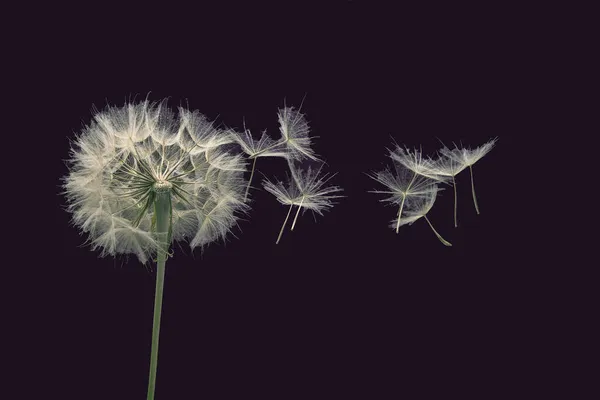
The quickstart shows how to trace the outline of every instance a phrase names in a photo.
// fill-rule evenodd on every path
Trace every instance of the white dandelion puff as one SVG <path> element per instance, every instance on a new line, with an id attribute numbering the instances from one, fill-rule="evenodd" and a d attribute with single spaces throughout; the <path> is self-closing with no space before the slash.
<path id="1" fill-rule="evenodd" d="M 455 145 L 455 148 L 451 149 L 445 147 L 440 150 L 441 154 L 454 162 L 458 165 L 468 166 L 470 171 L 473 201 L 477 214 L 480 214 L 480 212 L 476 197 L 474 185 L 473 171 L 472 166 L 492 149 L 497 141 L 496 137 L 483 145 L 474 149 L 466 148 L 460 148 Z"/>
<path id="2" fill-rule="evenodd" d="M 63 178 L 63 186 L 73 223 L 88 235 L 92 248 L 101 250 L 100 255 L 135 254 L 143 264 L 156 256 L 157 273 L 148 398 L 154 398 L 158 353 L 158 342 L 166 261 L 172 241 L 189 241 L 191 248 L 202 247 L 218 239 L 224 239 L 236 222 L 238 213 L 246 211 L 247 207 L 243 201 L 245 163 L 240 154 L 232 154 L 228 144 L 233 142 L 229 135 L 216 129 L 203 115 L 180 108 L 177 116 L 166 106 L 166 102 L 152 103 L 147 101 L 137 104 L 127 104 L 122 107 L 110 107 L 96 114 L 93 120 L 73 142 L 69 162 L 69 174 Z"/>
<path id="3" fill-rule="evenodd" d="M 244 200 L 246 200 L 251 184 L 255 170 L 256 162 L 259 157 L 280 157 L 285 158 L 288 162 L 308 160 L 316 161 L 320 161 L 311 147 L 312 141 L 309 124 L 304 115 L 293 107 L 286 107 L 284 103 L 284 108 L 278 110 L 278 119 L 281 138 L 277 141 L 268 136 L 264 130 L 259 140 L 255 140 L 250 131 L 246 128 L 244 122 L 244 132 L 240 133 L 233 130 L 230 131 L 230 136 L 239 144 L 243 151 L 252 160 L 251 174 L 246 189 Z"/>
<path id="4" fill-rule="evenodd" d="M 442 153 L 434 162 L 432 170 L 435 174 L 439 176 L 451 178 L 454 194 L 454 224 L 456 228 L 458 226 L 457 217 L 457 186 L 455 177 L 467 167 L 465 163 L 453 158 L 448 157 Z"/>
<path id="5" fill-rule="evenodd" d="M 303 114 L 298 110 L 293 107 L 285 107 L 278 110 L 278 119 L 280 126 L 280 132 L 282 136 L 282 142 L 286 145 L 291 157 L 296 160 L 300 160 L 307 158 L 316 161 L 320 161 L 311 147 L 311 138 L 309 135 L 310 130 L 308 122 Z"/>
<path id="6" fill-rule="evenodd" d="M 402 223 L 402 215 L 405 207 L 409 206 L 413 202 L 418 202 L 423 198 L 429 196 L 433 188 L 433 180 L 410 169 L 399 163 L 394 163 L 394 169 L 386 168 L 385 170 L 368 174 L 367 175 L 384 186 L 389 190 L 374 190 L 369 192 L 390 195 L 380 201 L 392 203 L 398 205 L 399 209 L 395 228 L 397 234 Z"/>
<path id="7" fill-rule="evenodd" d="M 321 169 L 323 165 L 317 170 L 310 167 L 306 170 L 298 169 L 291 164 L 292 176 L 287 176 L 285 183 L 281 181 L 272 182 L 267 179 L 263 181 L 263 185 L 266 190 L 275 196 L 281 204 L 290 206 L 287 214 L 276 241 L 276 245 L 280 241 L 283 231 L 294 206 L 298 208 L 290 230 L 294 229 L 300 210 L 310 210 L 322 216 L 324 211 L 333 206 L 333 199 L 342 197 L 344 196 L 334 194 L 343 190 L 337 186 L 326 186 L 326 183 L 335 175 L 321 174 Z"/>
<path id="8" fill-rule="evenodd" d="M 261 157 L 281 157 L 286 158 L 290 155 L 282 141 L 276 141 L 269 136 L 264 129 L 259 139 L 255 140 L 250 131 L 244 127 L 244 132 L 242 133 L 232 130 L 230 132 L 233 137 L 250 159 Z"/>
<path id="9" fill-rule="evenodd" d="M 380 201 L 398 206 L 397 216 L 389 225 L 398 233 L 401 226 L 411 224 L 421 218 L 425 218 L 433 231 L 441 242 L 447 246 L 452 246 L 434 228 L 426 215 L 433 206 L 439 190 L 438 183 L 447 181 L 447 177 L 437 173 L 435 169 L 435 163 L 430 157 L 424 157 L 421 150 L 410 150 L 395 144 L 395 148 L 389 151 L 388 157 L 393 160 L 393 169 L 388 167 L 381 171 L 366 173 L 369 177 L 386 187 L 386 190 L 372 190 L 371 193 L 384 194 L 388 196 Z"/>
<path id="10" fill-rule="evenodd" d="M 421 218 L 424 218 L 440 242 L 447 246 L 452 246 L 452 244 L 444 239 L 435 229 L 430 221 L 427 217 L 427 213 L 430 211 L 434 204 L 439 190 L 442 190 L 435 184 L 431 184 L 429 188 L 424 195 L 413 199 L 405 209 L 401 211 L 405 214 L 401 221 L 400 218 L 392 220 L 389 226 L 397 230 L 399 226 L 406 225 L 410 225 Z"/>
<path id="11" fill-rule="evenodd" d="M 245 205 L 232 199 L 241 198 L 244 186 L 243 177 L 245 163 L 240 154 L 233 154 L 223 147 L 232 140 L 227 135 L 219 131 L 201 114 L 180 108 L 178 117 L 162 102 L 153 104 L 147 101 L 137 104 L 128 104 L 123 107 L 110 107 L 94 116 L 93 122 L 77 137 L 71 150 L 70 173 L 64 179 L 65 194 L 69 202 L 68 210 L 73 213 L 73 222 L 89 235 L 93 248 L 101 248 L 103 255 L 134 253 L 143 264 L 159 251 L 155 203 L 160 196 L 166 198 L 179 216 L 169 226 L 169 246 L 172 232 L 177 232 L 176 240 L 186 237 L 198 238 L 189 244 L 193 247 L 224 236 L 234 224 L 236 212 L 245 211 Z M 210 212 L 210 219 L 216 219 L 219 233 L 215 234 L 204 227 L 206 219 L 205 214 Z M 217 186 L 205 181 L 213 173 L 217 173 L 227 185 Z M 202 187 L 210 189 L 205 197 L 198 195 Z M 186 215 L 184 226 L 177 226 L 181 215 Z M 207 204 L 214 204 L 217 209 L 206 212 Z M 191 224 L 191 215 L 195 215 L 196 223 Z M 169 195 L 161 195 L 161 190 L 167 191 Z"/>
<path id="12" fill-rule="evenodd" d="M 247 198 L 248 194 L 255 170 L 256 162 L 259 157 L 278 157 L 287 158 L 291 155 L 285 144 L 282 140 L 276 141 L 267 135 L 266 130 L 262 132 L 262 134 L 259 140 L 254 139 L 249 129 L 246 129 L 244 122 L 244 132 L 240 133 L 233 130 L 229 131 L 231 136 L 240 146 L 242 150 L 252 161 L 251 173 L 247 185 L 244 196 L 245 201 Z"/>
<path id="13" fill-rule="evenodd" d="M 393 150 L 388 149 L 389 154 L 388 155 L 394 162 L 402 165 L 415 173 L 436 181 L 445 181 L 446 177 L 436 174 L 434 168 L 434 162 L 431 158 L 423 156 L 422 150 L 404 148 L 396 144 Z"/>

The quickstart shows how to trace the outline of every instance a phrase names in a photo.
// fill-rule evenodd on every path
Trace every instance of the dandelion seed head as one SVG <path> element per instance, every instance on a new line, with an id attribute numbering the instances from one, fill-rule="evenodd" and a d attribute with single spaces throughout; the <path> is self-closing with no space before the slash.
<path id="1" fill-rule="evenodd" d="M 463 161 L 459 159 L 447 156 L 446 154 L 442 153 L 433 163 L 431 170 L 434 174 L 439 176 L 446 177 L 454 177 L 469 166 Z"/>
<path id="2" fill-rule="evenodd" d="M 404 148 L 396 144 L 394 149 L 389 151 L 388 155 L 393 161 L 418 174 L 434 180 L 443 180 L 444 178 L 435 174 L 434 167 L 435 165 L 433 160 L 429 157 L 423 156 L 422 150 Z"/>
<path id="3" fill-rule="evenodd" d="M 427 214 L 433 206 L 437 197 L 437 193 L 441 190 L 436 184 L 431 184 L 425 194 L 421 196 L 411 198 L 410 202 L 406 203 L 402 211 L 402 216 L 400 220 L 399 226 L 410 225 Z M 391 228 L 396 229 L 398 224 L 398 220 L 396 217 L 389 225 Z"/>
<path id="4" fill-rule="evenodd" d="M 280 181 L 272 182 L 268 180 L 263 180 L 263 185 L 264 189 L 274 195 L 281 204 L 299 206 L 304 209 L 309 209 L 321 215 L 323 211 L 331 207 L 335 204 L 333 200 L 344 196 L 336 194 L 343 190 L 337 186 L 327 186 L 326 183 L 334 176 L 327 174 L 321 174 L 321 167 L 317 169 L 310 167 L 304 169 L 300 169 L 292 163 L 289 163 L 292 174 L 286 177 L 286 181 Z"/>
<path id="5" fill-rule="evenodd" d="M 310 127 L 304 115 L 293 107 L 285 107 L 278 110 L 278 119 L 280 126 L 280 131 L 283 140 L 292 159 L 300 160 L 307 158 L 317 161 L 318 159 L 311 147 Z"/>
<path id="6" fill-rule="evenodd" d="M 379 201 L 397 204 L 407 204 L 416 199 L 429 195 L 435 181 L 428 177 L 420 174 L 410 169 L 399 163 L 394 163 L 393 169 L 388 167 L 383 170 L 368 174 L 374 180 L 386 187 L 387 190 L 373 190 L 372 193 L 386 194 L 390 196 Z"/>
<path id="7" fill-rule="evenodd" d="M 497 138 L 494 138 L 482 145 L 473 149 L 469 148 L 460 148 L 456 146 L 452 149 L 445 147 L 440 150 L 441 154 L 459 164 L 463 164 L 467 167 L 473 165 L 490 151 L 491 151 L 497 141 Z"/>
<path id="8" fill-rule="evenodd" d="M 160 249 L 153 221 L 154 214 L 153 199 L 159 193 L 170 192 L 172 215 L 172 241 L 188 240 L 191 247 L 204 246 L 218 239 L 224 239 L 236 223 L 239 213 L 248 210 L 243 201 L 245 161 L 230 144 L 235 143 L 230 135 L 218 129 L 199 112 L 179 108 L 177 115 L 163 102 L 155 103 L 145 102 L 108 108 L 95 114 L 91 122 L 74 141 L 70 153 L 68 175 L 63 178 L 63 186 L 73 224 L 88 234 L 92 249 L 101 249 L 101 255 L 135 254 L 144 264 Z"/>
<path id="9" fill-rule="evenodd" d="M 283 141 L 277 142 L 269 136 L 266 131 L 262 132 L 260 139 L 256 140 L 248 129 L 244 129 L 243 134 L 234 130 L 230 130 L 229 132 L 232 138 L 239 144 L 243 151 L 248 157 L 253 159 L 259 157 L 279 157 L 286 158 L 290 157 L 290 153 L 287 149 L 286 145 Z"/>

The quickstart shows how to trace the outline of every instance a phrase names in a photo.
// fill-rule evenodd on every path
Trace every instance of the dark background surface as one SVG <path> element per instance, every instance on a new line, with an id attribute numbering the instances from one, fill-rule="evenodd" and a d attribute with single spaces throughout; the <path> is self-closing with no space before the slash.
<path id="1" fill-rule="evenodd" d="M 156 399 L 221 398 L 397 398 L 410 392 L 473 393 L 481 398 L 531 385 L 533 365 L 549 355 L 542 350 L 546 343 L 533 327 L 544 312 L 535 294 L 545 281 L 527 270 L 536 261 L 512 250 L 527 233 L 512 216 L 515 148 L 532 130 L 533 97 L 544 77 L 535 62 L 543 33 L 530 26 L 536 17 L 528 11 L 428 6 L 421 10 L 368 8 L 360 2 L 340 2 L 311 10 L 300 4 L 261 9 L 231 5 L 220 10 L 164 7 L 131 10 L 99 7 L 95 10 L 39 10 L 41 17 L 22 34 L 36 45 L 21 47 L 29 61 L 22 73 L 35 83 L 47 129 L 35 145 L 44 158 L 49 231 L 40 254 L 27 257 L 35 297 L 23 300 L 36 316 L 29 338 L 42 355 L 22 368 L 39 370 L 57 399 L 145 399 L 149 362 L 155 275 L 136 260 L 101 258 L 82 245 L 85 240 L 69 222 L 58 184 L 67 171 L 68 141 L 90 121 L 92 106 L 121 105 L 130 98 L 159 100 L 168 96 L 171 106 L 187 105 L 228 126 L 241 128 L 243 119 L 255 134 L 266 128 L 273 138 L 278 135 L 277 109 L 284 104 L 302 106 L 316 138 L 314 149 L 337 175 L 330 183 L 343 187 L 346 197 L 315 223 L 309 212 L 300 217 L 293 233 L 287 229 L 279 245 L 274 243 L 287 210 L 264 190 L 253 191 L 254 207 L 235 237 L 191 254 L 186 244 L 175 245 L 175 256 L 167 262 Z M 475 215 L 466 171 L 458 176 L 459 228 L 452 227 L 452 189 L 442 192 L 429 216 L 435 227 L 454 247 L 443 247 L 423 220 L 396 233 L 387 226 L 396 211 L 368 192 L 378 185 L 364 174 L 387 165 L 386 148 L 393 141 L 433 154 L 442 142 L 478 146 L 497 136 L 497 147 L 473 167 L 481 215 Z M 260 159 L 256 167 L 267 176 L 285 171 L 283 160 Z"/>

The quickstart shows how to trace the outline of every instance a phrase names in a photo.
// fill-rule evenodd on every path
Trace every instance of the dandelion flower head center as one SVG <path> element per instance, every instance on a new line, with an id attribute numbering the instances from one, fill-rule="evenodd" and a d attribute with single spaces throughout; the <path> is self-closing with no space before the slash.
<path id="1" fill-rule="evenodd" d="M 155 182 L 154 181 L 153 188 L 154 192 L 159 193 L 169 192 L 172 188 L 174 186 L 169 181 L 165 180 L 159 180 Z"/>

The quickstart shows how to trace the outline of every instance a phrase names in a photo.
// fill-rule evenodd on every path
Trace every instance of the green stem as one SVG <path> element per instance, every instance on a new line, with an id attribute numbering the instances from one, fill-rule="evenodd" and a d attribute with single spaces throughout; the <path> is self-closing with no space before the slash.
<path id="1" fill-rule="evenodd" d="M 400 222 L 402 210 L 403 210 L 403 205 L 405 201 L 406 196 L 403 196 L 402 201 L 400 205 L 399 212 L 398 211 L 398 216 L 396 228 L 396 233 L 400 232 L 399 231 Z"/>
<path id="2" fill-rule="evenodd" d="M 290 207 L 285 219 L 280 231 L 277 239 L 276 244 L 278 244 L 282 235 L 284 228 L 287 222 L 293 206 L 294 205 L 293 202 L 290 206 Z"/>
<path id="3" fill-rule="evenodd" d="M 457 226 L 457 194 L 456 183 L 454 175 L 452 177 L 453 181 L 454 195 L 454 219 L 455 229 Z"/>
<path id="4" fill-rule="evenodd" d="M 300 201 L 299 206 L 293 222 L 291 229 L 293 232 L 297 218 L 302 207 L 303 199 L 304 201 L 304 196 L 302 196 L 301 203 Z"/>
<path id="5" fill-rule="evenodd" d="M 448 246 L 452 246 L 452 244 L 447 241 L 435 230 L 433 226 L 429 220 L 426 215 L 424 217 L 433 231 L 437 237 L 444 245 Z"/>
<path id="6" fill-rule="evenodd" d="M 147 396 L 147 400 L 153 400 L 155 391 L 160 327 L 161 314 L 164 282 L 166 259 L 169 245 L 168 241 L 171 219 L 171 205 L 170 190 L 156 192 L 155 206 L 156 226 L 156 232 L 161 247 L 157 253 L 157 272 L 153 321 L 150 370 Z"/>
<path id="7" fill-rule="evenodd" d="M 244 202 L 246 201 L 248 193 L 255 169 L 255 166 L 257 158 L 255 157 L 253 161 L 251 173 L 250 178 L 247 185 L 246 192 L 245 190 Z"/>
<path id="8" fill-rule="evenodd" d="M 480 214 L 475 192 L 474 185 L 473 174 L 472 167 L 471 165 L 469 166 L 470 170 L 471 180 L 472 190 L 472 194 L 475 207 L 477 214 Z"/>

